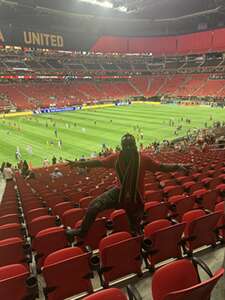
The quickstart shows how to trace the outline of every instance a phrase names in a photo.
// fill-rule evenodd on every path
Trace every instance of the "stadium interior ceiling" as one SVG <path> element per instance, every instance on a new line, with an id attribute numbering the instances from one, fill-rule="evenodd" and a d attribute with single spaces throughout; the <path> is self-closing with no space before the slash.
<path id="1" fill-rule="evenodd" d="M 112 34 L 144 36 L 174 34 L 178 34 L 206 30 L 216 28 L 224 27 L 225 23 L 225 0 L 134 0 L 69 0 L 65 1 L 55 0 L 0 0 L 0 18 L 3 23 L 21 24 L 33 26 L 37 25 L 42 26 L 49 25 L 53 30 L 68 28 L 68 26 L 81 26 L 83 31 L 95 30 L 102 34 Z M 115 24 L 119 22 L 118 28 Z M 96 17 L 93 22 L 93 15 Z"/>

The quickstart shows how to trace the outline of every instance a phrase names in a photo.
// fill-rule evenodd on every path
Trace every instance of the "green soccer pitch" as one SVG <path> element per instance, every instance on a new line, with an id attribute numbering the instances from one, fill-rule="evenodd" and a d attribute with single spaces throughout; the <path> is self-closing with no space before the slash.
<path id="1" fill-rule="evenodd" d="M 29 117 L 21 117 L 0 119 L 0 162 L 5 161 L 16 163 L 15 153 L 17 147 L 19 147 L 22 158 L 32 162 L 32 166 L 42 166 L 43 159 L 47 158 L 51 161 L 52 156 L 56 155 L 57 158 L 70 159 L 79 158 L 83 155 L 89 157 L 94 151 L 99 152 L 104 144 L 110 147 L 114 147 L 120 144 L 120 137 L 127 132 L 134 134 L 137 138 L 138 132 L 134 127 L 139 126 L 144 136 L 143 140 L 138 141 L 146 145 L 154 141 L 161 141 L 164 139 L 173 139 L 179 136 L 185 135 L 188 129 L 203 128 L 207 121 L 207 126 L 211 126 L 214 121 L 225 121 L 225 114 L 224 110 L 220 108 L 200 107 L 189 107 L 169 105 L 134 104 L 130 106 L 111 107 L 51 114 L 36 115 Z M 182 124 L 182 128 L 179 132 L 178 136 L 174 135 L 175 128 Z M 191 119 L 191 124 L 186 124 L 186 122 L 181 122 L 181 117 Z M 175 127 L 170 127 L 169 124 L 170 119 L 175 122 Z M 58 140 L 62 140 L 62 148 L 59 147 Z"/>

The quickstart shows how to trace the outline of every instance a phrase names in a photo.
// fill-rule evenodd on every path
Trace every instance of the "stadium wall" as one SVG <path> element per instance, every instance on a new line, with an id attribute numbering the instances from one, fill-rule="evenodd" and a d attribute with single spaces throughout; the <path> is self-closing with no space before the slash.
<path id="1" fill-rule="evenodd" d="M 196 54 L 201 53 L 222 51 L 225 50 L 225 29 L 217 29 L 217 30 L 181 35 L 177 36 L 159 37 L 124 37 L 106 36 L 100 37 L 91 49 L 94 52 L 100 52 L 104 53 L 108 52 L 131 53 L 151 53 L 154 55 L 163 55 L 186 54 Z"/>
<path id="2" fill-rule="evenodd" d="M 72 31 L 53 30 L 37 29 L 33 27 L 19 27 L 11 25 L 0 24 L 0 44 L 5 45 L 11 45 L 29 48 L 44 48 L 64 50 L 90 51 L 105 53 L 151 53 L 156 56 L 168 55 L 215 52 L 225 50 L 225 28 L 208 31 L 189 34 L 173 36 L 143 37 L 114 36 L 110 35 L 100 36 L 98 32 L 86 34 L 77 28 Z"/>

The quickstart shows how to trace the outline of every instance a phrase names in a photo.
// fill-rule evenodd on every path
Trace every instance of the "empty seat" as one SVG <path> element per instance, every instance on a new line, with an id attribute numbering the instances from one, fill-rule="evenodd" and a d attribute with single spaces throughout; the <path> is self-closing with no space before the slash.
<path id="1" fill-rule="evenodd" d="M 125 210 L 121 209 L 120 210 L 116 210 L 111 214 L 110 218 L 112 222 L 112 226 L 113 232 L 117 232 L 124 231 L 130 232 L 130 229 L 128 219 Z"/>
<path id="2" fill-rule="evenodd" d="M 153 300 L 204 300 L 209 299 L 212 291 L 217 282 L 222 276 L 224 272 L 222 268 L 215 272 L 215 274 L 210 274 L 210 278 L 208 280 L 201 282 L 200 279 L 197 268 L 194 265 L 191 260 L 181 259 L 168 264 L 158 269 L 154 274 L 152 280 L 152 290 Z"/>
<path id="3" fill-rule="evenodd" d="M 28 226 L 28 230 L 31 237 L 35 237 L 38 232 L 42 230 L 47 228 L 54 227 L 57 225 L 57 220 L 55 216 L 44 215 L 36 218 L 32 220 L 30 224 Z"/>
<path id="4" fill-rule="evenodd" d="M 113 281 L 129 275 L 141 276 L 142 273 L 141 268 L 142 263 L 141 256 L 141 246 L 142 236 L 132 237 L 130 233 L 126 232 L 118 232 L 104 238 L 100 242 L 99 246 L 101 265 L 102 283 L 104 287 L 108 287 L 109 283 Z"/>
<path id="5" fill-rule="evenodd" d="M 63 213 L 68 210 L 73 208 L 72 204 L 69 202 L 61 202 L 57 204 L 56 204 L 53 209 L 53 212 L 54 214 L 59 216 L 62 217 Z"/>
<path id="6" fill-rule="evenodd" d="M 0 217 L 0 226 L 7 224 L 14 223 L 20 223 L 20 220 L 18 215 L 16 214 L 10 214 Z"/>
<path id="7" fill-rule="evenodd" d="M 88 208 L 89 205 L 93 199 L 93 197 L 91 196 L 88 196 L 84 197 L 79 200 L 79 204 L 81 208 Z"/>
<path id="8" fill-rule="evenodd" d="M 6 239 L 0 241 L 0 267 L 6 265 L 20 263 L 20 264 L 24 264 L 28 261 L 28 257 L 25 255 L 27 254 L 24 242 L 21 238 L 17 237 L 15 237 Z"/>
<path id="9" fill-rule="evenodd" d="M 63 225 L 67 227 L 71 227 L 72 229 L 77 222 L 83 218 L 84 214 L 85 213 L 83 209 L 79 208 L 73 208 L 68 210 L 67 210 L 63 213 L 62 217 L 62 221 Z"/>
<path id="10" fill-rule="evenodd" d="M 93 250 L 98 248 L 100 240 L 104 237 L 105 237 L 107 233 L 107 229 L 105 224 L 105 220 L 101 219 L 96 219 L 90 228 L 85 236 L 86 237 L 80 238 L 78 236 L 77 241 L 77 245 L 82 246 L 80 247 L 90 246 Z M 75 225 L 74 228 L 79 228 L 81 224 L 82 221 L 78 221 Z"/>
<path id="11" fill-rule="evenodd" d="M 36 259 L 38 266 L 39 270 L 41 269 L 40 268 L 43 264 L 44 259 L 51 253 L 55 251 L 60 249 L 65 248 L 69 245 L 66 234 L 65 229 L 58 227 L 52 227 L 43 230 L 38 233 L 35 237 L 32 244 L 32 248 L 37 252 Z"/>
<path id="12" fill-rule="evenodd" d="M 183 214 L 193 209 L 195 202 L 195 198 L 194 196 L 176 195 L 178 196 L 174 196 L 170 197 L 168 201 L 170 205 L 171 212 L 171 216 L 179 221 L 181 221 Z"/>
<path id="13" fill-rule="evenodd" d="M 119 289 L 117 288 L 108 288 L 110 289 L 103 290 L 95 293 L 91 295 L 84 298 L 82 299 L 85 300 L 127 300 L 127 296 Z"/>
<path id="14" fill-rule="evenodd" d="M 170 258 L 178 258 L 182 256 L 181 246 L 182 236 L 185 227 L 185 223 L 180 223 L 173 225 L 170 221 L 166 220 L 157 220 L 147 225 L 144 230 L 144 235 L 146 240 L 144 242 L 145 255 L 147 267 L 154 269 L 155 265 L 160 262 Z"/>
<path id="15" fill-rule="evenodd" d="M 166 203 L 154 201 L 150 201 L 150 202 L 145 203 L 144 207 L 145 215 L 144 219 L 145 223 L 149 223 L 159 219 L 163 219 L 167 217 L 168 213 L 168 207 Z"/>
<path id="16" fill-rule="evenodd" d="M 195 249 L 202 246 L 211 245 L 215 246 L 217 238 L 215 232 L 216 226 L 221 216 L 221 212 L 217 212 L 208 214 L 206 214 L 203 210 L 198 209 L 191 211 L 184 214 L 182 220 L 182 221 L 187 223 L 184 232 L 184 239 L 186 247 L 186 251 L 191 253 Z"/>
<path id="17" fill-rule="evenodd" d="M 44 262 L 43 270 L 43 274 L 46 284 L 45 293 L 48 300 L 55 300 L 64 299 L 80 293 L 91 293 L 93 290 L 90 278 L 92 277 L 92 272 L 90 268 L 90 257 L 91 253 L 84 253 L 83 250 L 77 247 L 72 248 L 68 248 L 59 250 L 47 256 Z"/>
<path id="18" fill-rule="evenodd" d="M 28 224 L 31 223 L 32 220 L 36 218 L 41 216 L 48 215 L 49 213 L 49 209 L 45 207 L 41 207 L 43 208 L 36 208 L 31 210 L 27 212 L 26 219 L 26 221 Z"/>
<path id="19" fill-rule="evenodd" d="M 198 205 L 199 208 L 206 209 L 210 211 L 213 211 L 215 207 L 218 195 L 218 192 L 215 190 L 210 190 L 205 192 L 200 196 L 199 197 L 196 201 L 197 201 Z"/>
<path id="20" fill-rule="evenodd" d="M 160 202 L 163 201 L 163 192 L 160 190 L 154 190 L 156 191 L 151 190 L 150 191 L 146 191 L 145 194 L 145 201 L 147 202 L 152 201 L 156 201 Z"/>
<path id="21" fill-rule="evenodd" d="M 18 264 L 14 264 L 6 266 L 0 267 L 0 298 L 6 300 L 15 300 L 28 299 L 33 300 L 37 298 L 38 296 L 37 286 L 37 282 L 35 278 L 34 277 L 30 277 L 30 275 L 27 269 L 24 265 Z"/>
<path id="22" fill-rule="evenodd" d="M 1 240 L 13 237 L 22 237 L 23 235 L 22 226 L 20 224 L 14 223 L 9 223 L 11 224 L 7 224 L 0 226 L 0 240 Z"/>

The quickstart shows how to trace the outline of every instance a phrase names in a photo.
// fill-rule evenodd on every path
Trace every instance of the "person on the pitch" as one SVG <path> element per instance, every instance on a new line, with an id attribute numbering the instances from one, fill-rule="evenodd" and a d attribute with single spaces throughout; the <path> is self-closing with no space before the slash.
<path id="1" fill-rule="evenodd" d="M 140 227 L 144 211 L 144 183 L 145 171 L 148 170 L 153 172 L 160 171 L 165 172 L 182 171 L 186 171 L 189 166 L 180 164 L 161 164 L 153 160 L 145 154 L 138 152 L 135 139 L 133 135 L 127 133 L 122 137 L 121 142 L 122 150 L 103 159 L 83 161 L 68 161 L 68 165 L 71 167 L 84 167 L 93 168 L 98 167 L 111 168 L 115 168 L 119 181 L 117 185 L 96 198 L 90 204 L 87 211 L 80 228 L 74 231 L 74 234 L 80 237 L 84 237 L 95 220 L 97 214 L 107 209 L 124 209 L 127 215 L 131 232 L 134 235 L 141 233 Z"/>

